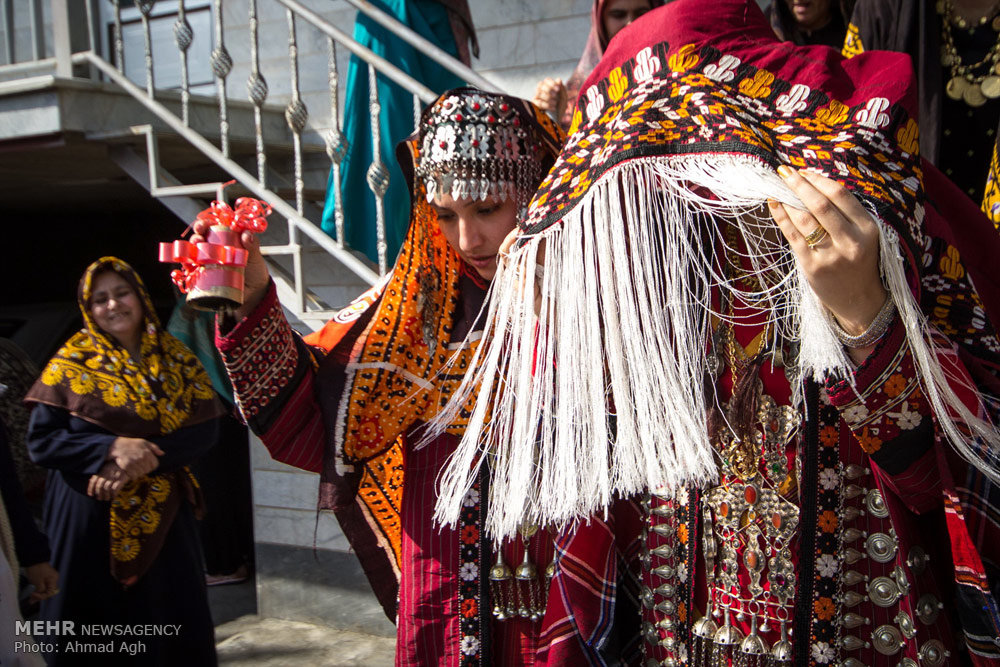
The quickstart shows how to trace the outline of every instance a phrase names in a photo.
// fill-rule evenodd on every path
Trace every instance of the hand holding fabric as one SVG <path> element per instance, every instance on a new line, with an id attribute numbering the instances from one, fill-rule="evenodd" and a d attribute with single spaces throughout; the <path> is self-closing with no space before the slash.
<path id="1" fill-rule="evenodd" d="M 98 473 L 91 476 L 88 482 L 87 494 L 101 501 L 109 501 L 113 499 L 129 479 L 127 474 L 113 461 L 107 461 L 101 468 Z"/>
<path id="2" fill-rule="evenodd" d="M 534 105 L 551 114 L 554 118 L 559 119 L 563 114 L 567 104 L 568 98 L 567 89 L 561 79 L 546 78 L 538 82 L 532 102 Z"/>
<path id="3" fill-rule="evenodd" d="M 768 205 L 773 218 L 794 252 L 815 294 L 848 334 L 858 335 L 867 330 L 886 301 L 887 292 L 882 283 L 879 271 L 879 232 L 876 222 L 854 195 L 838 182 L 810 171 L 796 171 L 782 164 L 777 171 L 808 209 L 802 210 L 771 200 Z M 874 347 L 848 349 L 851 356 L 858 364 L 865 359 Z"/>
<path id="4" fill-rule="evenodd" d="M 534 312 L 537 317 L 540 313 L 541 303 L 542 299 L 541 270 L 544 266 L 545 262 L 545 240 L 542 240 L 536 256 L 536 277 L 534 285 L 535 298 L 534 299 Z M 498 256 L 500 260 L 498 267 L 506 264 L 509 252 L 513 249 L 521 234 L 520 228 L 516 227 L 505 237 L 498 250 Z"/>

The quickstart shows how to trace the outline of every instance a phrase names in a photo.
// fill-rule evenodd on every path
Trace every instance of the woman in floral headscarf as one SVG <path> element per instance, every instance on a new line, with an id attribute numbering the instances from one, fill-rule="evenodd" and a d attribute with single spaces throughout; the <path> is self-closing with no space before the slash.
<path id="1" fill-rule="evenodd" d="M 78 624 L 152 625 L 175 628 L 159 636 L 108 635 L 103 642 L 114 640 L 114 652 L 101 655 L 101 664 L 140 664 L 144 665 L 215 664 L 214 631 L 208 604 L 195 518 L 201 500 L 197 483 L 186 467 L 211 447 L 216 437 L 216 418 L 222 412 L 207 375 L 194 354 L 162 328 L 141 279 L 127 263 L 111 256 L 90 264 L 79 283 L 78 300 L 85 325 L 52 358 L 24 400 L 34 405 L 26 444 L 33 461 L 50 469 L 43 515 L 52 550 L 52 562 L 60 574 L 60 593 L 42 603 L 40 618 L 46 621 L 72 621 Z M 47 660 L 54 665 L 93 664 L 94 655 L 72 651 L 74 641 L 96 641 L 62 633 L 39 639 L 57 645 Z M 142 645 L 133 656 L 121 648 L 123 642 Z"/>
<path id="2" fill-rule="evenodd" d="M 515 226 L 560 145 L 561 133 L 550 119 L 526 101 L 464 87 L 441 95 L 423 114 L 419 132 L 398 148 L 412 194 L 410 229 L 394 269 L 381 283 L 343 310 L 320 331 L 302 340 L 290 330 L 253 240 L 246 238 L 251 255 L 247 270 L 247 302 L 237 315 L 242 321 L 221 323 L 218 342 L 245 417 L 276 459 L 321 474 L 320 504 L 334 510 L 389 619 L 398 619 L 396 663 L 400 665 L 579 665 L 600 661 L 603 652 L 626 664 L 637 660 L 638 613 L 616 615 L 637 593 L 624 563 L 636 561 L 636 506 L 624 503 L 619 514 L 558 535 L 528 524 L 498 549 L 483 537 L 482 524 L 492 498 L 486 487 L 475 483 L 464 496 L 462 518 L 453 529 L 432 525 L 437 477 L 468 422 L 464 413 L 450 421 L 444 433 L 423 443 L 423 429 L 463 378 L 478 342 L 478 317 L 497 268 L 500 243 Z M 616 531 L 633 536 L 616 542 Z"/>

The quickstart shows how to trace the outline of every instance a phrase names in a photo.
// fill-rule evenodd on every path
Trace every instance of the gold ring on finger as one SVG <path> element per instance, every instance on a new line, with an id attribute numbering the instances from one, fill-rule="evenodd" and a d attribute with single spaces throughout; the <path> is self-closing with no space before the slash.
<path id="1" fill-rule="evenodd" d="M 826 229 L 822 225 L 818 225 L 811 233 L 806 236 L 804 240 L 810 249 L 814 249 L 827 237 L 828 233 Z"/>

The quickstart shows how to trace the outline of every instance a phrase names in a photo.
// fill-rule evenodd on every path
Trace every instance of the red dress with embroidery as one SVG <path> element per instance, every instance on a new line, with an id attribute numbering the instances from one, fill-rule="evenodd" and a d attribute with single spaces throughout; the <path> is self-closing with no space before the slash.
<path id="1" fill-rule="evenodd" d="M 955 644 L 949 610 L 954 610 L 952 548 L 946 524 L 945 506 L 954 488 L 926 398 L 921 392 L 901 327 L 894 325 L 855 375 L 857 394 L 847 381 L 807 391 L 804 415 L 790 409 L 790 387 L 781 370 L 766 362 L 759 373 L 764 394 L 759 410 L 758 433 L 773 439 L 781 455 L 757 459 L 754 473 L 736 474 L 723 452 L 722 481 L 718 487 L 652 496 L 650 517 L 649 564 L 642 586 L 647 618 L 647 654 L 666 665 L 765 664 L 780 643 L 789 664 L 901 667 L 958 664 L 961 650 Z M 733 337 L 743 347 L 763 331 L 762 325 L 736 325 Z M 727 400 L 732 390 L 732 372 L 728 368 L 719 381 L 721 397 Z M 937 352 L 944 359 L 955 356 L 947 346 Z M 960 376 L 960 367 L 953 359 L 948 365 Z"/>
<path id="2" fill-rule="evenodd" d="M 389 551 L 353 503 L 333 508 L 377 595 L 398 627 L 396 665 L 570 665 L 606 662 L 637 664 L 639 657 L 638 613 L 633 606 L 638 587 L 640 515 L 636 503 L 620 502 L 609 515 L 556 535 L 542 529 L 528 540 L 529 560 L 537 570 L 537 582 L 547 586 L 544 616 L 534 621 L 517 613 L 501 621 L 492 612 L 500 597 L 518 610 L 520 597 L 511 601 L 510 586 L 489 592 L 489 571 L 496 561 L 479 530 L 483 508 L 478 487 L 467 499 L 461 525 L 454 529 L 433 524 L 437 476 L 457 443 L 457 437 L 445 434 L 418 450 L 407 433 L 401 440 L 402 463 L 391 463 L 405 479 L 399 498 L 399 561 L 385 558 Z M 276 460 L 313 472 L 323 472 L 330 428 L 325 424 L 322 374 L 332 372 L 320 349 L 308 346 L 290 329 L 272 286 L 256 310 L 215 341 L 228 369 L 242 413 Z M 503 560 L 512 572 L 525 559 L 522 539 L 502 545 Z M 544 569 L 555 559 L 559 560 L 553 577 L 547 579 Z M 527 589 L 521 584 L 521 595 L 527 600 Z M 545 601 L 538 586 L 539 605 Z"/>

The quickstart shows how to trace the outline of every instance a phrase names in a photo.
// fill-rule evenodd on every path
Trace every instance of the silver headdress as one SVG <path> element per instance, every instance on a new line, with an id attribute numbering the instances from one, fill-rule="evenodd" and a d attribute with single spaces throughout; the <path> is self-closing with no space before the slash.
<path id="1" fill-rule="evenodd" d="M 485 199 L 492 196 L 515 197 L 522 209 L 526 209 L 530 197 L 541 178 L 541 145 L 519 112 L 514 100 L 506 96 L 469 89 L 459 89 L 443 96 L 425 113 L 419 151 L 415 166 L 415 176 L 425 182 L 428 202 L 438 195 L 450 195 L 456 199 Z"/>

